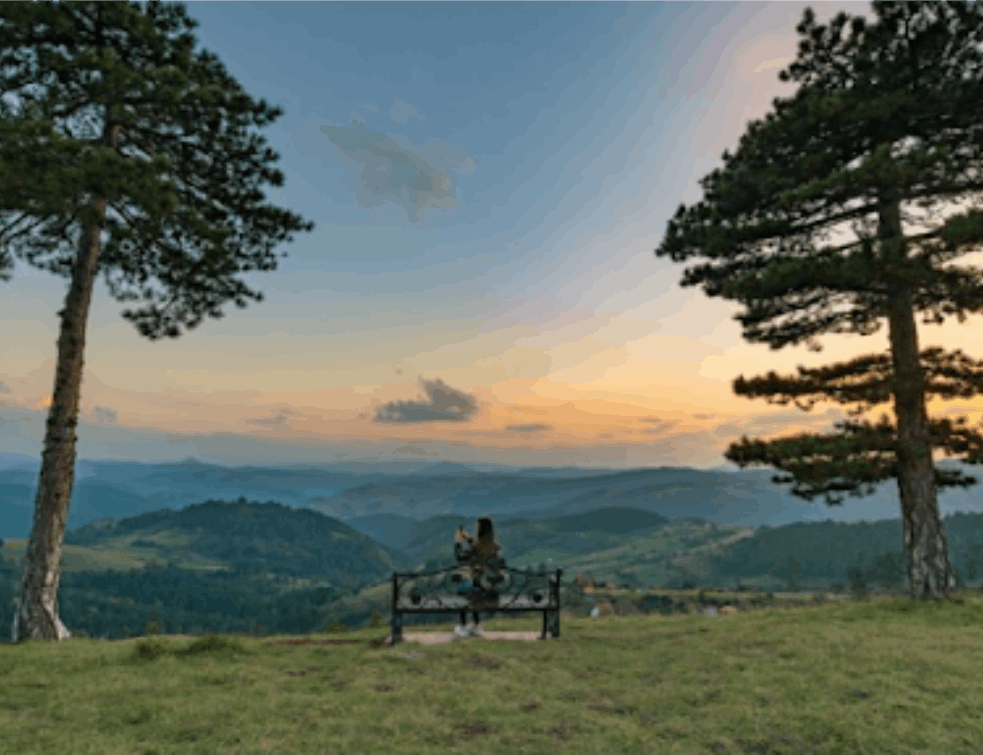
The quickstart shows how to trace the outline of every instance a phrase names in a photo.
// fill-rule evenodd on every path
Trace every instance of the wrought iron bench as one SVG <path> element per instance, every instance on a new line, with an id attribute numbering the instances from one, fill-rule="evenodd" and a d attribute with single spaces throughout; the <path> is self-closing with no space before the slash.
<path id="1" fill-rule="evenodd" d="M 561 568 L 554 571 L 531 571 L 504 566 L 499 570 L 503 578 L 493 591 L 474 586 L 462 590 L 462 586 L 471 579 L 469 568 L 461 564 L 432 572 L 410 573 L 393 573 L 392 580 L 391 627 L 393 645 L 402 640 L 403 615 L 410 614 L 459 613 L 462 625 L 466 623 L 466 613 L 475 611 L 494 612 L 520 612 L 541 611 L 543 615 L 541 639 L 546 639 L 548 630 L 553 638 L 559 638 L 560 590 Z"/>

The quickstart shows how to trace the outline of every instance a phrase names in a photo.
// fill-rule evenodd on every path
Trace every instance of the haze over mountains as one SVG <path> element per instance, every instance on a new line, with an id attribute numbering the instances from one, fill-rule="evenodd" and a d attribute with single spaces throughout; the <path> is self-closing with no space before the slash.
<path id="1" fill-rule="evenodd" d="M 364 626 L 388 611 L 391 572 L 429 570 L 453 564 L 453 531 L 464 516 L 454 513 L 418 518 L 383 512 L 341 520 L 310 506 L 292 506 L 229 495 L 125 516 L 101 517 L 66 532 L 59 605 L 71 631 L 104 637 L 124 637 L 142 633 L 147 622 L 158 621 L 170 633 L 237 632 L 304 633 L 321 630 L 337 621 L 349 627 Z M 510 567 L 562 569 L 566 604 L 579 599 L 571 592 L 573 576 L 588 573 L 600 584 L 647 590 L 687 590 L 708 586 L 765 591 L 783 589 L 838 590 L 845 586 L 902 587 L 905 578 L 900 519 L 896 516 L 872 523 L 822 521 L 753 528 L 707 521 L 693 514 L 719 503 L 733 516 L 754 516 L 754 481 L 739 478 L 722 488 L 672 469 L 580 474 L 558 470 L 492 475 L 444 467 L 428 477 L 425 469 L 388 476 L 366 470 L 356 486 L 326 500 L 400 505 L 415 514 L 439 504 L 456 511 L 514 493 L 515 509 L 527 508 L 529 516 L 492 505 L 497 537 Z M 199 464 L 172 476 L 152 465 L 129 473 L 131 482 L 146 487 L 184 478 L 220 486 L 262 480 L 271 494 L 285 480 L 306 479 L 315 490 L 318 470 L 223 470 Z M 983 563 L 983 514 L 953 513 L 943 520 L 961 585 L 978 585 Z M 0 641 L 6 640 L 26 548 L 24 539 L 10 539 L 0 547 Z M 547 516 L 539 507 L 546 496 L 556 496 L 558 516 Z M 112 486 L 104 481 L 89 489 L 92 497 Z M 686 514 L 669 516 L 653 509 L 659 507 Z M 617 505 L 635 499 L 648 508 Z M 750 500 L 736 495 L 751 490 Z M 592 500 L 598 507 L 580 509 Z"/>
<path id="2" fill-rule="evenodd" d="M 459 518 L 443 515 L 420 521 L 402 519 L 403 529 L 383 544 L 349 525 L 310 509 L 240 500 L 234 502 L 206 501 L 177 510 L 163 509 L 117 520 L 101 519 L 66 533 L 59 602 L 64 620 L 75 634 L 113 638 L 143 634 L 147 623 L 158 622 L 167 633 L 243 632 L 310 633 L 340 622 L 349 627 L 369 626 L 373 616 L 386 618 L 391 598 L 389 577 L 393 571 L 430 570 L 454 564 L 452 534 Z M 563 570 L 564 604 L 583 613 L 591 608 L 573 584 L 574 575 L 590 576 L 599 584 L 639 590 L 633 599 L 640 608 L 666 601 L 653 593 L 717 587 L 732 590 L 830 590 L 903 587 L 905 576 L 899 519 L 849 524 L 826 521 L 753 529 L 662 515 L 628 507 L 610 506 L 581 514 L 539 519 L 499 518 L 496 532 L 510 567 Z M 957 513 L 945 518 L 952 557 L 962 585 L 978 585 L 983 561 L 983 515 Z M 26 544 L 22 540 L 6 542 L 0 550 L 0 642 L 7 640 Z"/>
<path id="3" fill-rule="evenodd" d="M 208 500 L 271 501 L 298 508 L 307 507 L 343 521 L 384 543 L 404 526 L 405 520 L 420 521 L 436 516 L 453 516 L 468 520 L 487 514 L 500 518 L 520 516 L 531 519 L 577 514 L 609 506 L 630 507 L 671 517 L 699 517 L 716 524 L 752 527 L 827 519 L 843 522 L 895 519 L 900 515 L 894 482 L 883 483 L 872 497 L 846 500 L 841 507 L 827 507 L 819 498 L 810 503 L 790 495 L 788 487 L 771 483 L 772 469 L 732 471 L 679 468 L 647 468 L 621 471 L 569 468 L 514 468 L 415 461 L 383 463 L 342 463 L 318 466 L 224 467 L 191 459 L 174 464 L 79 460 L 67 529 L 72 530 L 104 517 L 121 518 L 164 508 L 179 509 Z M 16 454 L 0 454 L 0 537 L 16 539 L 27 537 L 32 517 L 39 460 Z M 975 487 L 941 492 L 941 513 L 983 511 L 981 494 Z"/>

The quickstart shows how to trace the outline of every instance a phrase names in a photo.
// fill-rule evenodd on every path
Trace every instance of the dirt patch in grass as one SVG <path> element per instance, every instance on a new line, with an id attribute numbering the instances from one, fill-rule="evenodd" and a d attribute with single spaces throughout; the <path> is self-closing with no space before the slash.
<path id="1" fill-rule="evenodd" d="M 490 728 L 482 724 L 466 724 L 458 728 L 456 739 L 459 741 L 464 741 L 479 736 L 490 734 Z"/>
<path id="2" fill-rule="evenodd" d="M 468 659 L 468 665 L 477 668 L 499 669 L 501 664 L 492 658 L 481 656 L 477 654 L 473 654 Z"/>

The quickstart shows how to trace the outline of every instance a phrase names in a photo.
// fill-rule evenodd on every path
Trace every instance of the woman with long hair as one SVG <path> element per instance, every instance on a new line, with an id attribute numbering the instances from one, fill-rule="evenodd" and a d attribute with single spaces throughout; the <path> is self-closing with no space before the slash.
<path id="1" fill-rule="evenodd" d="M 494 535 L 494 528 L 491 518 L 484 517 L 477 520 L 476 535 L 472 538 L 460 525 L 455 537 L 455 552 L 458 560 L 468 562 L 470 566 L 472 587 L 470 592 L 471 600 L 497 600 L 496 586 L 503 579 L 499 571 L 503 561 L 499 556 L 500 546 Z M 474 621 L 472 625 L 455 627 L 455 633 L 459 636 L 482 636 L 479 612 L 476 608 L 473 612 Z"/>

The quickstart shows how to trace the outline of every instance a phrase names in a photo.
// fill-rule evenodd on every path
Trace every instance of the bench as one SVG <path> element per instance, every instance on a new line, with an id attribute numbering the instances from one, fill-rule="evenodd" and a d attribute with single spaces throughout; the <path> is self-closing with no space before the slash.
<path id="1" fill-rule="evenodd" d="M 541 639 L 547 639 L 547 631 L 554 638 L 559 638 L 560 590 L 561 568 L 554 571 L 535 571 L 504 566 L 500 568 L 501 580 L 492 591 L 476 586 L 464 587 L 470 580 L 471 574 L 467 566 L 459 565 L 430 572 L 408 573 L 392 573 L 391 644 L 402 641 L 403 616 L 409 614 L 459 614 L 462 625 L 466 623 L 467 613 L 477 611 L 510 613 L 540 611 L 543 615 Z"/>

